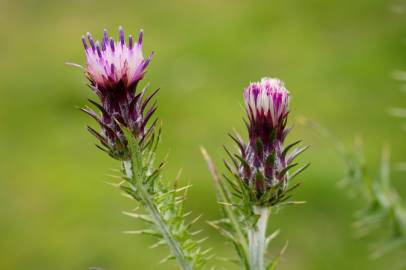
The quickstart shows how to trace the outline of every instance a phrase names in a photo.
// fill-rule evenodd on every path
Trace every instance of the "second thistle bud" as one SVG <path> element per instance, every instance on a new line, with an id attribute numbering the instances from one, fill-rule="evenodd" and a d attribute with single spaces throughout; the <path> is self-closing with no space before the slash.
<path id="1" fill-rule="evenodd" d="M 238 144 L 240 151 L 240 155 L 237 155 L 237 160 L 233 158 L 235 169 L 233 172 L 252 192 L 253 196 L 251 199 L 255 204 L 271 205 L 275 204 L 283 199 L 288 185 L 288 170 L 294 166 L 291 161 L 306 148 L 296 149 L 289 154 L 287 152 L 294 145 L 284 146 L 284 142 L 289 130 L 286 126 L 289 112 L 289 105 L 290 95 L 284 84 L 281 80 L 274 78 L 264 78 L 259 82 L 251 83 L 244 91 L 245 106 L 248 118 L 247 126 L 249 138 L 248 143 L 244 143 L 239 136 L 233 138 Z"/>
<path id="2" fill-rule="evenodd" d="M 286 125 L 289 108 L 289 92 L 285 87 L 283 82 L 278 79 L 268 78 L 263 78 L 259 83 L 251 83 L 244 91 L 245 104 L 248 114 L 249 123 L 248 127 L 249 137 L 249 142 L 245 150 L 244 158 L 250 166 L 246 167 L 242 166 L 240 170 L 242 178 L 249 183 L 254 183 L 259 194 L 264 193 L 268 187 L 279 183 L 285 186 L 286 178 L 281 172 L 287 166 L 285 157 L 283 154 L 283 143 L 287 134 L 286 129 Z"/>

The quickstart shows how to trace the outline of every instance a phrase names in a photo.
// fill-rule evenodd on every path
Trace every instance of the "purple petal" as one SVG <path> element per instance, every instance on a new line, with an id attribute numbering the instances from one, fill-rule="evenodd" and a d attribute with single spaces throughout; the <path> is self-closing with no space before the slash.
<path id="1" fill-rule="evenodd" d="M 124 37 L 124 31 L 121 25 L 119 28 L 119 38 L 122 46 L 124 46 L 125 42 Z"/>
<path id="2" fill-rule="evenodd" d="M 133 39 L 132 35 L 129 35 L 129 49 L 132 49 L 133 45 Z"/>
<path id="3" fill-rule="evenodd" d="M 82 34 L 82 42 L 86 51 L 87 51 L 88 47 L 84 36 Z"/>
<path id="4" fill-rule="evenodd" d="M 143 34 L 143 29 L 141 29 L 139 33 L 138 40 L 138 46 L 141 47 L 142 46 Z"/>
<path id="5" fill-rule="evenodd" d="M 115 50 L 114 41 L 111 37 L 110 42 L 110 46 L 112 51 L 114 52 Z"/>

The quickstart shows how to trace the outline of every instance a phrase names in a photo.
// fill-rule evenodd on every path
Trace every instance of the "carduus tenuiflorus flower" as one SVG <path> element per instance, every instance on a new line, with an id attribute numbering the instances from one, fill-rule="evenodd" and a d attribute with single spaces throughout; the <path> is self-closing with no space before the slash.
<path id="1" fill-rule="evenodd" d="M 264 78 L 259 82 L 251 83 L 244 91 L 244 99 L 248 120 L 246 124 L 248 131 L 249 142 L 245 143 L 239 135 L 235 136 L 231 136 L 238 145 L 240 154 L 230 155 L 234 164 L 234 169 L 230 164 L 226 163 L 227 167 L 235 174 L 251 192 L 250 199 L 256 204 L 273 205 L 285 198 L 285 193 L 288 189 L 288 183 L 289 177 L 288 170 L 297 164 L 291 164 L 295 157 L 307 148 L 305 147 L 296 149 L 289 153 L 289 149 L 296 145 L 299 141 L 285 147 L 284 142 L 289 130 L 286 126 L 289 112 L 289 107 L 290 95 L 284 84 L 281 80 L 274 78 Z"/>
<path id="2" fill-rule="evenodd" d="M 87 128 L 102 144 L 101 148 L 106 151 L 115 158 L 123 160 L 128 158 L 128 153 L 127 144 L 121 126 L 129 129 L 138 140 L 142 141 L 147 135 L 153 131 L 156 121 L 146 127 L 156 109 L 156 103 L 149 105 L 157 90 L 148 96 L 145 96 L 146 88 L 136 94 L 137 85 L 144 76 L 147 67 L 151 60 L 152 54 L 146 59 L 143 57 L 142 46 L 143 30 L 139 34 L 138 39 L 135 43 L 131 34 L 126 41 L 123 30 L 120 26 L 118 42 L 109 36 L 107 30 L 104 31 L 104 35 L 102 41 L 94 41 L 91 35 L 87 33 L 86 37 L 82 36 L 82 40 L 86 56 L 86 60 L 85 73 L 90 83 L 89 86 L 98 96 L 100 103 L 89 101 L 100 110 L 101 115 L 88 108 L 82 109 L 87 113 L 93 117 L 100 125 L 101 129 L 100 133 L 90 127 Z"/>

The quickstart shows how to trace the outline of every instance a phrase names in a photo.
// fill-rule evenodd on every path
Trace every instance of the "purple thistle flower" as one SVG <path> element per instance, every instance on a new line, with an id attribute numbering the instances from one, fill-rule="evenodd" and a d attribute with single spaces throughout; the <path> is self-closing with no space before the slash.
<path id="1" fill-rule="evenodd" d="M 97 94 L 101 104 L 91 101 L 100 111 L 101 115 L 88 108 L 82 110 L 87 113 L 95 119 L 101 125 L 101 132 L 99 133 L 88 126 L 89 131 L 99 140 L 102 145 L 102 149 L 106 151 L 115 158 L 123 160 L 128 158 L 128 153 L 127 144 L 122 131 L 121 126 L 129 129 L 140 142 L 149 134 L 153 131 L 156 121 L 147 128 L 148 123 L 156 109 L 156 102 L 149 106 L 148 105 L 158 90 L 146 97 L 146 88 L 136 94 L 136 88 L 139 82 L 143 77 L 153 54 L 152 54 L 145 60 L 142 51 L 142 41 L 143 31 L 140 32 L 137 44 L 133 44 L 133 39 L 130 34 L 127 46 L 122 26 L 119 29 L 119 40 L 117 41 L 108 36 L 107 30 L 104 30 L 104 35 L 102 41 L 94 41 L 91 35 L 87 33 L 87 41 L 83 35 L 82 40 L 86 55 L 86 63 L 85 72 L 90 84 L 91 89 Z"/>
<path id="2" fill-rule="evenodd" d="M 248 119 L 247 126 L 249 138 L 249 142 L 245 144 L 239 135 L 230 137 L 237 143 L 241 155 L 233 155 L 227 150 L 234 164 L 234 169 L 230 164 L 226 163 L 226 165 L 237 178 L 240 179 L 251 192 L 251 200 L 256 204 L 261 204 L 270 205 L 275 204 L 283 199 L 285 195 L 284 193 L 287 189 L 289 176 L 288 170 L 297 164 L 292 164 L 293 159 L 299 154 L 304 151 L 307 147 L 296 149 L 289 154 L 287 151 L 299 142 L 294 143 L 285 147 L 284 141 L 289 131 L 286 127 L 289 110 L 289 104 L 290 96 L 288 91 L 281 80 L 273 78 L 264 78 L 259 82 L 251 83 L 244 91 L 244 98 Z"/>

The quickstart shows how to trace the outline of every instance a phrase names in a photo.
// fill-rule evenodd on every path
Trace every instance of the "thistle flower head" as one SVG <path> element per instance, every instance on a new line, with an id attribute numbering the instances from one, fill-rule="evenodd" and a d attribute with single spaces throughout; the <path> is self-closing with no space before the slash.
<path id="1" fill-rule="evenodd" d="M 287 152 L 294 145 L 284 146 L 284 142 L 289 130 L 286 126 L 289 112 L 289 103 L 290 95 L 284 84 L 281 80 L 274 78 L 264 78 L 259 82 L 251 83 L 244 91 L 244 98 L 248 119 L 247 126 L 249 138 L 249 143 L 244 143 L 240 136 L 232 137 L 239 147 L 240 154 L 235 157 L 230 155 L 235 166 L 234 170 L 231 165 L 227 165 L 236 176 L 246 185 L 253 195 L 251 199 L 254 203 L 259 204 L 271 205 L 280 201 L 283 197 L 288 185 L 288 170 L 294 166 L 292 160 L 306 148 L 296 149 L 289 154 Z"/>
<path id="2" fill-rule="evenodd" d="M 127 142 L 123 134 L 121 127 L 129 129 L 136 138 L 141 142 L 147 135 L 152 133 L 155 122 L 147 127 L 148 123 L 156 109 L 155 103 L 149 106 L 149 104 L 157 90 L 148 96 L 146 94 L 146 88 L 136 94 L 136 87 L 145 74 L 145 70 L 151 60 L 152 54 L 145 61 L 142 51 L 142 43 L 143 31 L 139 35 L 138 40 L 135 44 L 131 35 L 130 35 L 127 43 L 124 37 L 124 31 L 120 26 L 119 31 L 119 40 L 117 41 L 109 37 L 105 29 L 104 36 L 101 42 L 93 40 L 92 36 L 88 32 L 87 40 L 82 36 L 82 40 L 85 50 L 87 63 L 85 69 L 86 75 L 90 82 L 90 87 L 98 96 L 100 103 L 91 101 L 100 111 L 101 115 L 89 108 L 82 109 L 95 119 L 101 125 L 101 133 L 89 127 L 89 131 L 101 142 L 102 148 L 112 156 L 118 159 L 127 159 L 128 155 Z"/>
<path id="3" fill-rule="evenodd" d="M 82 35 L 82 40 L 85 50 L 87 63 L 86 68 L 87 75 L 92 84 L 102 91 L 107 91 L 113 89 L 119 84 L 123 85 L 130 88 L 142 78 L 149 63 L 151 58 L 145 60 L 142 51 L 142 44 L 143 30 L 140 31 L 137 43 L 134 45 L 133 37 L 130 35 L 127 43 L 124 35 L 124 31 L 122 27 L 119 28 L 119 40 L 115 41 L 113 38 L 108 36 L 107 30 L 104 30 L 104 36 L 101 42 L 97 41 L 95 42 L 89 32 L 86 34 L 86 38 Z"/>

